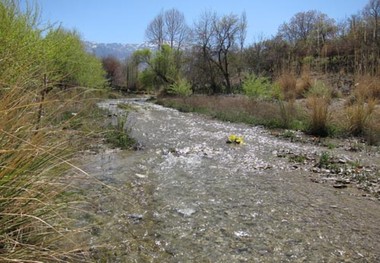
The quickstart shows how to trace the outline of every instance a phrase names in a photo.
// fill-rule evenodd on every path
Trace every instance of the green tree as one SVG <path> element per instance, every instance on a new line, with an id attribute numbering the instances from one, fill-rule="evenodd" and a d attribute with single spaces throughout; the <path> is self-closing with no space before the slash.
<path id="1" fill-rule="evenodd" d="M 62 87 L 82 86 L 95 87 L 100 87 L 104 85 L 104 78 L 105 74 L 100 61 L 85 51 L 84 46 L 77 31 L 70 31 L 59 27 L 49 31 L 44 39 L 44 55 L 47 75 L 49 82 Z"/>
<path id="2" fill-rule="evenodd" d="M 8 0 L 1 0 L 0 5 L 0 86 L 11 86 L 17 83 L 19 86 L 34 86 L 38 84 L 29 80 L 34 79 L 38 79 L 37 75 L 41 73 L 40 71 L 41 65 L 40 63 L 42 54 L 41 51 L 41 30 L 36 29 L 38 13 L 31 10 L 29 10 L 25 13 L 21 12 L 17 2 Z"/>
<path id="3" fill-rule="evenodd" d="M 169 86 L 173 84 L 180 78 L 181 72 L 182 63 L 180 59 L 181 57 L 181 51 L 174 50 L 168 45 L 162 45 L 159 51 L 153 52 L 147 49 L 143 50 L 139 50 L 135 52 L 133 56 L 138 65 L 141 65 L 146 67 L 142 74 L 141 80 L 143 81 L 142 85 L 147 89 L 152 88 L 147 85 L 153 85 L 156 90 L 162 87 L 166 90 Z"/>

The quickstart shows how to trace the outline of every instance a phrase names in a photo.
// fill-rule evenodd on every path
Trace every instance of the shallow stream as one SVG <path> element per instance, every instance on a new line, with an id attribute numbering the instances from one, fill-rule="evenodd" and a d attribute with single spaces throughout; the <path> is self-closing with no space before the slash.
<path id="1" fill-rule="evenodd" d="M 361 192 L 353 187 L 341 189 L 311 182 L 310 164 L 296 166 L 284 158 L 279 158 L 277 152 L 285 150 L 313 155 L 317 155 L 326 149 L 311 145 L 294 143 L 276 138 L 263 128 L 244 125 L 228 123 L 189 113 L 182 113 L 137 99 L 107 101 L 100 103 L 100 107 L 108 109 L 114 119 L 126 114 L 116 104 L 129 102 L 136 110 L 129 113 L 126 128 L 135 139 L 142 145 L 143 149 L 135 152 L 127 152 L 109 149 L 84 157 L 82 168 L 109 186 L 97 185 L 86 189 L 93 200 L 92 209 L 95 215 L 83 219 L 94 224 L 90 245 L 109 244 L 103 249 L 94 249 L 94 256 L 100 262 L 380 262 L 380 202 L 362 197 Z M 244 137 L 244 144 L 226 144 L 227 137 L 232 134 Z"/>

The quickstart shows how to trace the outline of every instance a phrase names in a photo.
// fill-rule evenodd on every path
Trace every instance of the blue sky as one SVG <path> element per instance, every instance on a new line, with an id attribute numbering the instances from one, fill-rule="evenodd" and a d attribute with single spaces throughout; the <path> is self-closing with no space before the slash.
<path id="1" fill-rule="evenodd" d="M 248 21 L 247 42 L 251 43 L 260 36 L 269 37 L 276 34 L 278 28 L 282 23 L 287 21 L 298 12 L 312 10 L 318 10 L 339 21 L 362 10 L 369 0 L 139 0 L 135 1 L 131 0 L 31 0 L 38 4 L 41 10 L 41 19 L 43 23 L 51 22 L 60 24 L 66 28 L 78 30 L 84 40 L 106 43 L 142 43 L 145 39 L 145 30 L 150 21 L 162 10 L 175 8 L 184 13 L 188 24 L 192 25 L 204 10 L 214 10 L 220 15 L 233 13 L 239 15 L 244 11 L 246 11 Z"/>

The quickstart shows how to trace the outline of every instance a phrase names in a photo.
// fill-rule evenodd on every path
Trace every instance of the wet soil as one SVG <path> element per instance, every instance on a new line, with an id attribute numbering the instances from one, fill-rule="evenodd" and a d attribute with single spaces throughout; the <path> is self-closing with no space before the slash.
<path id="1" fill-rule="evenodd" d="M 132 152 L 103 148 L 97 152 L 83 157 L 82 168 L 103 183 L 86 184 L 82 186 L 93 202 L 85 208 L 89 211 L 81 220 L 94 226 L 88 243 L 93 247 L 93 258 L 99 262 L 380 262 L 380 204 L 376 190 L 379 180 L 379 153 L 376 149 L 353 151 L 340 147 L 329 149 L 325 146 L 284 138 L 262 128 L 222 122 L 194 114 L 182 113 L 137 99 L 104 101 L 99 106 L 109 110 L 113 119 L 127 115 L 116 104 L 129 102 L 135 110 L 128 114 L 126 129 L 139 143 L 141 150 Z M 371 189 L 358 189 L 363 180 L 355 180 L 357 174 L 371 177 Z M 231 133 L 244 137 L 244 144 L 227 144 L 226 140 Z M 321 166 L 321 155 L 329 153 L 334 166 Z"/>

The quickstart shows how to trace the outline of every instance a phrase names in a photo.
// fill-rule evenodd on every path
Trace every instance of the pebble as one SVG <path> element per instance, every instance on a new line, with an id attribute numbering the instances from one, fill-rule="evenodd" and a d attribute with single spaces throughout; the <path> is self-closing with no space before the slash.
<path id="1" fill-rule="evenodd" d="M 136 173 L 135 175 L 139 178 L 147 178 L 147 176 L 145 175 L 140 174 Z"/>
<path id="2" fill-rule="evenodd" d="M 181 215 L 185 217 L 186 217 L 190 216 L 196 212 L 196 210 L 191 208 L 186 208 L 182 209 L 176 209 L 177 212 Z"/>
<path id="3" fill-rule="evenodd" d="M 334 184 L 333 187 L 339 189 L 347 188 L 347 185 L 345 184 Z"/>
<path id="4" fill-rule="evenodd" d="M 250 235 L 250 234 L 244 231 L 235 231 L 234 234 L 235 236 L 240 237 L 249 237 Z"/>

